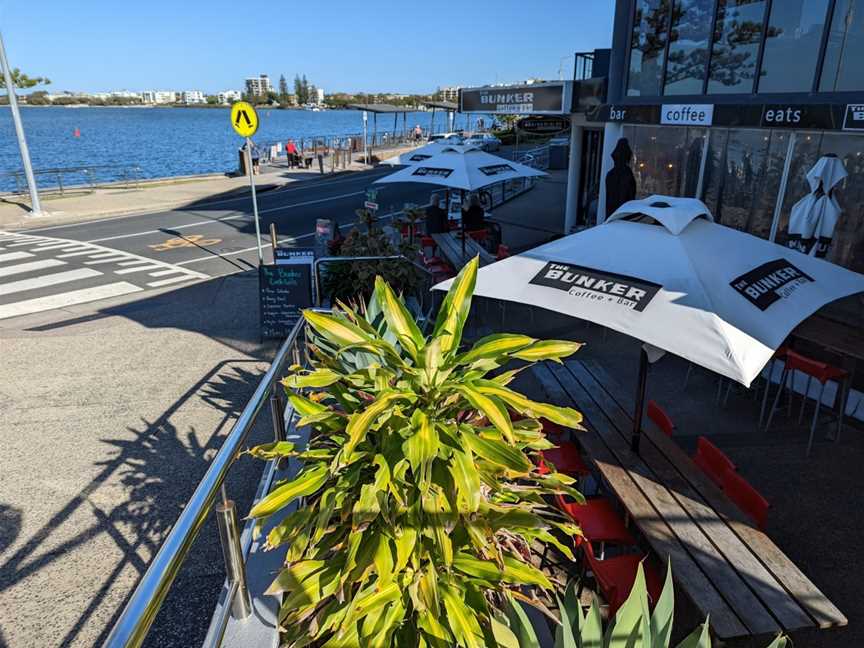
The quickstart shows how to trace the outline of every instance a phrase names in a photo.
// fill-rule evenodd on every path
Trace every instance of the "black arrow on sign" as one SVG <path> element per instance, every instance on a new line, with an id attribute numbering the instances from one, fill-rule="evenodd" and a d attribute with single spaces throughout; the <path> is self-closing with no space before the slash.
<path id="1" fill-rule="evenodd" d="M 242 116 L 246 123 L 247 127 L 251 127 L 252 123 L 246 111 L 241 109 L 237 114 L 235 121 L 235 126 L 239 125 L 241 117 Z"/>

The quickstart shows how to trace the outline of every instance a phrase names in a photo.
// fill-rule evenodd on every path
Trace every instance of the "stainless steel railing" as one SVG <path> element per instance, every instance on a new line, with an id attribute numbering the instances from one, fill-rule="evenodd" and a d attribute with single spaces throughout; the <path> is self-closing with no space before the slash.
<path id="1" fill-rule="evenodd" d="M 124 164 L 111 164 L 109 165 L 98 165 L 37 169 L 33 172 L 40 189 L 57 190 L 63 196 L 67 191 L 84 189 L 91 191 L 102 185 L 111 184 L 138 187 L 141 177 L 141 169 L 138 165 Z M 10 193 L 22 194 L 27 192 L 26 178 L 22 170 L 0 174 L 0 191 L 5 185 L 10 187 Z M 11 182 L 14 182 L 15 189 L 11 190 Z"/>
<path id="2" fill-rule="evenodd" d="M 269 399 L 274 416 L 274 438 L 281 441 L 285 437 L 283 408 L 290 408 L 290 404 L 282 404 L 280 391 L 272 388 L 281 374 L 286 362 L 299 362 L 305 323 L 301 318 L 278 350 L 271 365 L 237 420 L 220 449 L 136 588 L 105 642 L 102 648 L 136 648 L 142 645 L 162 604 L 188 555 L 195 539 L 220 495 L 221 499 L 218 514 L 222 517 L 232 506 L 224 487 L 225 478 L 245 443 L 261 411 Z M 231 568 L 227 576 L 232 589 L 232 597 L 243 596 L 244 584 Z M 230 549 L 237 536 L 231 537 L 231 522 L 220 521 L 220 535 L 228 536 L 229 550 L 236 552 L 236 545 Z M 242 600 L 234 609 L 242 611 L 244 607 Z M 231 567 L 238 567 L 235 556 Z"/>

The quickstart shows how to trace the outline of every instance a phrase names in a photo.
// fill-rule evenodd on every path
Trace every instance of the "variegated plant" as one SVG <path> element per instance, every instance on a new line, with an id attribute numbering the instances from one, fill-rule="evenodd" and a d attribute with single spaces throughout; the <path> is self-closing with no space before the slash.
<path id="1" fill-rule="evenodd" d="M 304 312 L 310 331 L 310 371 L 296 367 L 284 383 L 302 424 L 313 428 L 308 448 L 298 452 L 288 443 L 269 444 L 250 451 L 258 457 L 295 456 L 304 462 L 301 472 L 257 503 L 249 514 L 262 522 L 299 498 L 305 499 L 267 535 L 269 547 L 287 546 L 286 562 L 268 591 L 283 596 L 279 621 L 285 646 L 411 646 L 493 646 L 514 640 L 503 613 L 513 599 L 534 601 L 535 588 L 551 589 L 553 583 L 531 563 L 531 543 L 550 543 L 571 556 L 552 531 L 571 536 L 579 531 L 543 499 L 558 492 L 581 500 L 569 477 L 557 473 L 541 474 L 535 467 L 538 451 L 552 446 L 543 436 L 540 419 L 577 429 L 582 417 L 575 410 L 532 401 L 507 386 L 522 367 L 502 369 L 513 360 L 523 365 L 570 356 L 581 345 L 566 341 L 540 341 L 524 335 L 494 334 L 465 349 L 460 345 L 478 270 L 476 258 L 459 274 L 443 302 L 431 335 L 425 336 L 394 291 L 380 279 L 368 305 L 361 314 L 345 305 L 335 314 Z"/>

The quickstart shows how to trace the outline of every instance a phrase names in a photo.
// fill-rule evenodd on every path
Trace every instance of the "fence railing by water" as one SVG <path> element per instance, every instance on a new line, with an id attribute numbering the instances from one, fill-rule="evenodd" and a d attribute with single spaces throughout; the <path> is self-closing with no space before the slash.
<path id="1" fill-rule="evenodd" d="M 96 165 L 48 168 L 33 170 L 39 190 L 58 191 L 62 196 L 71 191 L 91 191 L 106 185 L 119 186 L 126 188 L 138 188 L 141 180 L 141 170 L 139 166 L 126 164 Z M 26 177 L 23 171 L 0 173 L 0 186 L 14 182 L 15 188 L 9 193 L 16 194 L 27 193 Z"/>

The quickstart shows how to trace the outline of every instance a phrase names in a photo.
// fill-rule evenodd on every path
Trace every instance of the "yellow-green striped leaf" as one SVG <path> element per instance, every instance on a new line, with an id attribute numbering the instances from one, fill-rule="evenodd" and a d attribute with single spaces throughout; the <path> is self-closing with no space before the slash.
<path id="1" fill-rule="evenodd" d="M 485 460 L 512 471 L 527 473 L 531 471 L 532 465 L 530 461 L 521 451 L 498 440 L 482 438 L 463 427 L 460 429 L 462 438 L 473 452 Z"/>
<path id="2" fill-rule="evenodd" d="M 508 405 L 522 414 L 536 418 L 543 418 L 566 427 L 578 429 L 583 419 L 582 414 L 572 408 L 555 406 L 550 404 L 535 402 L 512 390 L 493 381 L 483 380 L 477 380 L 472 385 L 483 394 L 496 397 L 503 401 Z"/>
<path id="3" fill-rule="evenodd" d="M 482 393 L 472 385 L 465 384 L 456 387 L 456 391 L 465 397 L 472 406 L 483 413 L 489 420 L 502 434 L 510 444 L 516 443 L 511 420 L 505 408 L 497 398 L 488 396 Z"/>
<path id="4" fill-rule="evenodd" d="M 474 463 L 474 457 L 469 446 L 463 449 L 454 449 L 451 456 L 450 473 L 456 486 L 456 505 L 460 513 L 474 513 L 480 506 L 480 475 L 477 471 L 477 467 Z"/>
<path id="5" fill-rule="evenodd" d="M 458 553 L 454 558 L 453 565 L 454 569 L 473 577 L 487 581 L 491 583 L 498 583 L 502 578 L 503 574 L 502 570 L 495 562 L 491 561 L 480 560 L 464 553 Z"/>
<path id="6" fill-rule="evenodd" d="M 346 430 L 349 437 L 344 447 L 344 455 L 346 459 L 350 457 L 357 445 L 362 442 L 372 425 L 379 416 L 389 408 L 391 403 L 396 400 L 410 398 L 412 394 L 404 392 L 389 392 L 380 394 L 375 402 L 361 412 L 357 412 L 351 415 Z"/>
<path id="7" fill-rule="evenodd" d="M 297 413 L 303 417 L 312 416 L 318 414 L 327 413 L 329 410 L 327 406 L 315 402 L 305 397 L 298 394 L 289 392 L 288 395 L 289 401 Z"/>
<path id="8" fill-rule="evenodd" d="M 446 354 L 458 349 L 460 343 L 465 322 L 467 318 L 476 281 L 477 270 L 479 266 L 479 257 L 474 257 L 458 274 L 441 305 L 433 332 L 433 337 L 441 337 L 441 351 Z"/>
<path id="9" fill-rule="evenodd" d="M 490 335 L 480 339 L 470 350 L 457 358 L 457 364 L 466 365 L 481 359 L 494 358 L 514 352 L 529 346 L 537 341 L 536 339 L 525 335 L 504 333 Z"/>
<path id="10" fill-rule="evenodd" d="M 534 584 L 547 589 L 553 589 L 553 585 L 543 573 L 532 565 L 523 562 L 511 556 L 503 556 L 504 567 L 502 576 L 504 580 L 515 584 L 528 585 Z"/>
<path id="11" fill-rule="evenodd" d="M 346 318 L 310 310 L 303 310 L 303 317 L 315 331 L 331 342 L 341 346 L 368 343 L 372 338 L 356 325 L 350 322 Z"/>
<path id="12" fill-rule="evenodd" d="M 342 377 L 342 375 L 330 369 L 324 368 L 320 368 L 311 372 L 305 373 L 298 373 L 288 376 L 282 380 L 282 384 L 288 387 L 297 389 L 310 387 L 317 388 L 329 386 L 339 381 Z"/>
<path id="13" fill-rule="evenodd" d="M 396 336 L 401 346 L 412 358 L 416 359 L 419 352 L 425 344 L 425 339 L 415 321 L 402 302 L 395 294 L 391 288 L 381 277 L 377 276 L 375 282 L 375 290 L 384 315 L 390 329 Z"/>
<path id="14" fill-rule="evenodd" d="M 560 340 L 546 340 L 537 342 L 512 354 L 515 357 L 530 362 L 536 362 L 546 360 L 552 360 L 560 363 L 560 358 L 567 357 L 578 351 L 583 345 L 583 343 Z"/>
<path id="15" fill-rule="evenodd" d="M 277 488 L 256 504 L 249 513 L 249 517 L 254 518 L 263 517 L 272 514 L 285 506 L 295 499 L 315 492 L 325 483 L 329 475 L 326 464 L 318 464 L 302 473 L 292 481 Z"/>
<path id="16" fill-rule="evenodd" d="M 451 630 L 458 644 L 464 648 L 482 648 L 484 643 L 482 631 L 475 611 L 466 605 L 460 592 L 450 587 L 441 587 L 442 597 L 447 613 L 447 620 Z"/>

